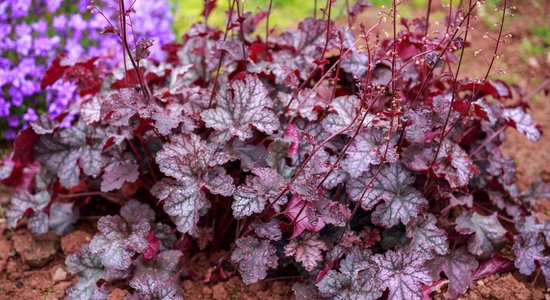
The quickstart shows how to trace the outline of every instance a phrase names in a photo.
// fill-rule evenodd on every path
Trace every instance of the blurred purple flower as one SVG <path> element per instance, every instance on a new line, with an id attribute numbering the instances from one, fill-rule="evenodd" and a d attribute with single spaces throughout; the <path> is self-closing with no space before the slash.
<path id="1" fill-rule="evenodd" d="M 72 60 L 86 59 L 88 57 L 98 56 L 108 67 L 113 67 L 121 61 L 123 53 L 118 36 L 112 35 L 100 35 L 99 32 L 108 24 L 100 14 L 92 14 L 87 10 L 90 0 L 73 1 L 69 0 L 0 0 L 0 68 L 0 87 L 6 92 L 0 100 L 0 117 L 7 121 L 2 123 L 14 128 L 0 128 L 0 138 L 12 139 L 22 122 L 31 122 L 38 117 L 35 108 L 47 104 L 39 110 L 45 109 L 52 119 L 60 115 L 77 97 L 75 84 L 68 82 L 57 82 L 44 91 L 39 87 L 43 74 L 53 59 L 62 52 L 67 53 Z M 150 58 L 163 60 L 165 55 L 160 49 L 162 45 L 174 41 L 175 37 L 171 29 L 173 17 L 170 2 L 166 0 L 151 1 L 145 0 L 127 1 L 128 6 L 133 2 L 135 13 L 130 14 L 128 22 L 132 24 L 128 36 L 130 45 L 134 44 L 134 38 L 138 39 L 148 37 L 155 40 Z M 108 18 L 114 18 L 114 11 L 107 6 L 116 4 L 116 0 L 97 1 L 105 5 L 103 11 Z M 62 123 L 69 127 L 74 116 L 66 116 Z M 5 52 L 16 52 L 17 56 L 6 56 Z M 81 13 L 73 13 L 75 5 Z M 25 109 L 14 109 L 21 106 Z"/>

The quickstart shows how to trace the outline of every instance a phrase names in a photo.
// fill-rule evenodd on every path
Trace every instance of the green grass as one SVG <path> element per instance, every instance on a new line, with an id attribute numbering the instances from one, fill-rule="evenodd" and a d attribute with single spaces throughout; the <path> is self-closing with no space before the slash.
<path id="1" fill-rule="evenodd" d="M 274 0 L 272 10 L 270 17 L 270 24 L 276 25 L 277 29 L 284 29 L 294 26 L 300 20 L 306 17 L 313 15 L 314 9 L 314 1 L 306 0 Z M 175 30 L 179 38 L 192 24 L 198 21 L 204 21 L 204 18 L 200 15 L 202 11 L 202 0 L 175 0 Z M 213 11 L 208 20 L 210 25 L 221 27 L 225 26 L 226 16 L 225 12 L 228 10 L 228 1 L 222 0 L 218 2 L 218 7 Z M 269 6 L 269 0 L 249 0 L 242 2 L 245 6 L 245 11 L 249 11 L 256 13 L 266 10 Z M 336 9 L 337 15 L 343 12 L 341 3 Z M 260 25 L 261 29 L 266 24 L 264 23 Z M 338 2 L 343 3 L 343 1 Z"/>
<path id="2" fill-rule="evenodd" d="M 313 16 L 315 8 L 315 0 L 273 0 L 273 5 L 270 17 L 270 24 L 276 26 L 276 29 L 281 30 L 295 26 L 297 22 L 309 16 Z M 193 23 L 205 20 L 201 15 L 203 4 L 203 0 L 174 0 L 175 18 L 174 29 L 178 37 L 181 37 Z M 218 0 L 218 6 L 212 13 L 209 18 L 209 24 L 222 28 L 225 24 L 226 18 L 225 12 L 227 11 L 229 1 L 225 0 Z M 269 0 L 247 0 L 243 2 L 245 6 L 245 11 L 250 11 L 254 13 L 267 10 L 269 6 Z M 405 17 L 409 17 L 407 12 L 409 8 L 418 9 L 424 8 L 428 0 L 407 0 L 400 9 L 401 15 Z M 341 18 L 345 16 L 345 0 L 336 1 L 336 5 L 333 9 L 333 18 Z M 384 6 L 388 7 L 392 5 L 392 0 L 372 0 L 371 3 L 376 7 Z M 320 14 L 319 9 L 324 6 L 326 2 L 322 0 L 318 0 L 317 13 Z M 265 23 L 259 24 L 259 28 L 264 28 Z"/>

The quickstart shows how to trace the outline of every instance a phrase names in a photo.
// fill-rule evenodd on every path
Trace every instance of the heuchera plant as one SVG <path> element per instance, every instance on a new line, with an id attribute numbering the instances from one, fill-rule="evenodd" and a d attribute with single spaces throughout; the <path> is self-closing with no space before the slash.
<path id="1" fill-rule="evenodd" d="M 10 229 L 25 221 L 30 230 L 39 234 L 50 229 L 63 235 L 77 219 L 80 206 L 92 206 L 103 198 L 121 205 L 120 215 L 100 217 L 95 238 L 66 261 L 69 271 L 78 275 L 78 282 L 68 290 L 68 299 L 105 299 L 112 280 L 124 279 L 133 290 L 128 299 L 182 299 L 179 279 L 186 274 L 186 263 L 197 251 L 227 249 L 228 253 L 209 274 L 238 272 L 247 285 L 281 273 L 299 278 L 293 287 L 298 299 L 377 299 L 385 295 L 390 299 L 425 299 L 434 289 L 445 285 L 445 298 L 455 298 L 466 291 L 478 278 L 516 268 L 524 275 L 543 274 L 550 287 L 550 259 L 544 255 L 550 240 L 550 222 L 540 223 L 532 214 L 537 199 L 550 196 L 550 188 L 540 180 L 521 192 L 515 184 L 514 162 L 499 151 L 506 128 L 514 128 L 535 142 L 542 132 L 527 113 L 526 99 L 517 99 L 505 83 L 487 79 L 503 37 L 501 28 L 485 79 L 472 80 L 460 72 L 476 2 L 449 13 L 444 31 L 431 34 L 426 19 L 397 20 L 397 2 L 388 12 L 395 34 L 380 38 L 382 20 L 372 27 L 359 26 L 354 30 L 334 25 L 329 2 L 321 19 L 309 18 L 277 36 L 253 36 L 259 21 L 270 14 L 252 15 L 243 11 L 242 2 L 233 1 L 225 31 L 200 23 L 194 25 L 180 43 L 164 46 L 169 55 L 165 61 L 148 60 L 150 40 L 143 39 L 133 48 L 126 43 L 125 16 L 124 2 L 120 2 L 118 20 L 104 30 L 121 38 L 128 63 L 105 75 L 94 69 L 94 60 L 70 64 L 54 61 L 43 82 L 54 82 L 75 79 L 88 94 L 72 113 L 79 116 L 72 127 L 66 128 L 45 116 L 17 136 L 13 155 L 0 167 L 0 178 L 18 188 L 7 214 Z M 349 7 L 350 21 L 369 5 L 361 1 Z M 502 1 L 502 22 L 506 13 L 506 1 Z"/>

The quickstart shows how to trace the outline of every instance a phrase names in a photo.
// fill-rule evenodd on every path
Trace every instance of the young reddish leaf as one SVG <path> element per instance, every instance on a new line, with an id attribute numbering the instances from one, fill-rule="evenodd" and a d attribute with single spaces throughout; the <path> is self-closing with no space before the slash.
<path id="1" fill-rule="evenodd" d="M 58 80 L 63 77 L 65 71 L 73 64 L 68 61 L 66 52 L 56 57 L 51 64 L 44 74 L 41 84 L 41 89 L 44 89 L 49 86 L 53 84 Z"/>
<path id="2" fill-rule="evenodd" d="M 340 266 L 339 271 L 331 270 L 316 284 L 322 296 L 332 299 L 357 299 L 372 300 L 380 298 L 382 295 L 381 285 L 384 283 L 377 277 L 378 269 L 376 265 L 372 263 L 369 252 L 362 250 L 353 250 L 344 260 L 340 262 Z"/>
<path id="3" fill-rule="evenodd" d="M 506 98 L 511 98 L 512 94 L 510 89 L 507 84 L 500 80 L 490 81 L 484 81 L 482 85 L 473 81 L 467 80 L 465 81 L 459 81 L 459 89 L 475 91 L 481 95 L 481 96 L 485 95 L 489 95 L 497 99 Z"/>
<path id="4" fill-rule="evenodd" d="M 147 58 L 150 54 L 151 53 L 149 49 L 153 44 L 154 42 L 155 41 L 151 39 L 146 37 L 147 38 L 142 38 L 138 41 L 135 52 L 134 56 L 137 61 L 139 61 Z"/>
<path id="5" fill-rule="evenodd" d="M 492 254 L 490 259 L 481 264 L 474 274 L 473 276 L 474 280 L 480 279 L 490 275 L 499 273 L 508 272 L 514 269 L 514 263 L 496 252 Z"/>
<path id="6" fill-rule="evenodd" d="M 263 240 L 259 240 L 250 236 L 239 238 L 236 242 L 236 248 L 231 255 L 231 259 L 234 263 L 238 264 L 238 268 L 241 274 L 242 279 L 245 284 L 251 284 L 263 279 L 267 276 L 267 270 L 271 268 L 276 268 L 278 259 L 276 253 L 276 249 L 269 241 Z"/>
<path id="7" fill-rule="evenodd" d="M 379 254 L 373 257 L 374 263 L 379 267 L 379 271 L 376 276 L 382 281 L 381 288 L 389 289 L 388 299 L 404 299 L 419 300 L 423 299 L 422 285 L 430 285 L 433 281 L 426 267 L 426 258 L 423 253 L 415 252 L 394 251 L 390 250 L 383 255 Z"/>
<path id="8" fill-rule="evenodd" d="M 209 16 L 212 11 L 216 8 L 217 4 L 217 0 L 205 0 L 204 3 L 203 9 L 201 15 L 206 19 L 208 19 Z"/>
<path id="9" fill-rule="evenodd" d="M 293 155 L 297 155 L 300 144 L 301 136 L 300 131 L 296 125 L 292 124 L 288 124 L 285 130 L 284 134 L 284 138 L 290 141 L 291 142 L 290 147 L 288 151 L 288 155 L 292 156 Z"/>
<path id="10" fill-rule="evenodd" d="M 456 220 L 456 230 L 462 234 L 475 234 L 470 239 L 468 243 L 468 251 L 473 254 L 480 257 L 489 257 L 493 251 L 496 251 L 506 239 L 505 237 L 506 231 L 502 226 L 498 220 L 496 212 L 489 216 L 483 216 L 475 212 L 473 214 L 468 212 L 463 212 Z"/>
<path id="11" fill-rule="evenodd" d="M 449 254 L 442 256 L 438 256 L 428 263 L 428 267 L 434 280 L 439 279 L 439 275 L 442 271 L 449 280 L 449 285 L 445 294 L 444 294 L 447 299 L 455 299 L 461 294 L 465 292 L 468 288 L 473 286 L 473 274 L 478 267 L 478 263 L 474 256 L 470 255 L 465 248 L 460 248 L 451 251 Z"/>
<path id="12" fill-rule="evenodd" d="M 301 234 L 306 229 L 311 232 L 318 232 L 326 225 L 323 219 L 316 215 L 315 210 L 312 204 L 302 200 L 302 198 L 299 194 L 295 193 L 289 203 L 285 211 L 285 213 L 289 219 L 293 221 L 296 220 L 294 224 L 293 234 L 290 239 L 293 239 Z"/>
<path id="13" fill-rule="evenodd" d="M 411 240 L 411 241 L 408 247 L 413 251 L 420 251 L 428 254 L 432 253 L 442 255 L 448 254 L 449 248 L 447 236 L 445 231 L 437 227 L 435 215 L 427 214 L 426 217 L 415 222 L 414 226 L 407 226 L 407 235 Z"/>
<path id="14" fill-rule="evenodd" d="M 13 145 L 13 149 L 12 160 L 17 161 L 21 163 L 32 163 L 34 160 L 33 149 L 40 136 L 33 131 L 32 128 L 27 128 L 20 131 L 17 135 L 14 141 Z"/>
<path id="15" fill-rule="evenodd" d="M 263 83 L 255 76 L 248 76 L 242 81 L 234 81 L 227 86 L 221 88 L 216 97 L 217 108 L 206 110 L 201 113 L 202 118 L 207 127 L 213 128 L 216 132 L 214 136 L 217 141 L 224 142 L 236 135 L 242 141 L 253 136 L 252 126 L 263 133 L 272 134 L 279 126 L 279 120 L 272 110 L 273 104 Z"/>
<path id="16" fill-rule="evenodd" d="M 284 252 L 286 256 L 294 256 L 295 260 L 301 263 L 307 271 L 311 271 L 317 267 L 319 263 L 323 260 L 322 251 L 329 250 L 328 246 L 320 239 L 318 235 L 314 234 L 306 234 L 291 240 L 289 244 L 284 247 L 285 251 Z"/>
<path id="17" fill-rule="evenodd" d="M 383 166 L 379 174 L 375 177 L 373 182 L 364 195 L 362 199 L 359 199 L 363 191 L 371 180 L 376 174 L 376 167 L 371 169 L 370 171 L 357 178 L 348 180 L 347 191 L 354 201 L 361 201 L 362 208 L 367 211 L 371 210 L 381 201 L 385 202 L 378 206 L 372 216 L 373 222 L 386 227 L 392 227 L 400 222 L 406 224 L 417 216 L 423 207 L 427 205 L 427 200 L 422 197 L 421 193 L 410 185 L 416 180 L 407 169 L 400 164 L 396 163 Z"/>

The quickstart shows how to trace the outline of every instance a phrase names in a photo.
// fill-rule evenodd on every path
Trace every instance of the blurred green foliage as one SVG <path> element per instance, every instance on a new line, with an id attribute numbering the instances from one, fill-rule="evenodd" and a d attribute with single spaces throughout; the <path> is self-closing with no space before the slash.
<path id="1" fill-rule="evenodd" d="M 272 11 L 270 17 L 270 23 L 278 29 L 285 29 L 293 26 L 300 20 L 313 15 L 316 7 L 315 0 L 273 0 Z M 204 0 L 174 0 L 175 16 L 175 21 L 174 28 L 177 35 L 180 38 L 194 22 L 205 20 L 201 15 Z M 218 6 L 211 14 L 208 21 L 210 25 L 223 27 L 226 20 L 226 12 L 229 6 L 230 0 L 218 0 Z M 245 11 L 250 11 L 254 14 L 268 9 L 270 0 L 246 0 L 240 3 L 244 3 Z M 408 16 L 408 9 L 417 9 L 425 7 L 427 0 L 408 0 L 400 10 L 401 16 Z M 333 8 L 333 18 L 340 18 L 345 16 L 345 0 L 338 0 Z M 372 0 L 370 1 L 375 7 L 392 6 L 392 0 Z M 320 14 L 319 9 L 326 6 L 326 1 L 322 0 L 317 0 L 317 13 Z M 350 0 L 350 4 L 355 1 Z M 260 28 L 264 27 L 263 23 Z"/>

